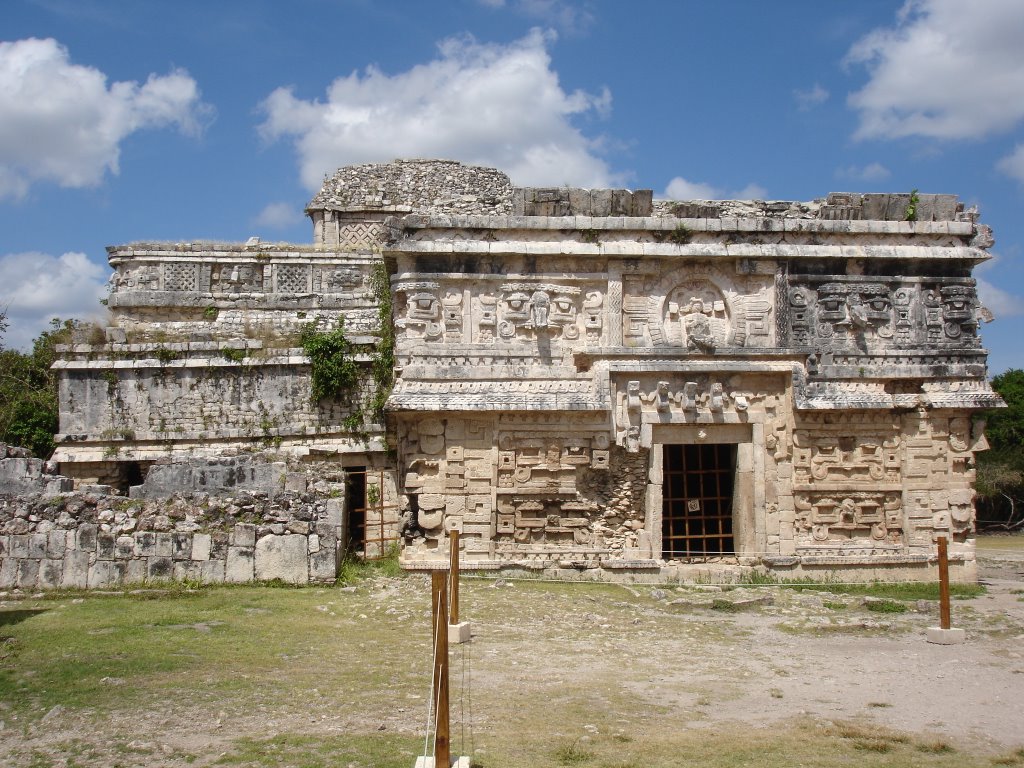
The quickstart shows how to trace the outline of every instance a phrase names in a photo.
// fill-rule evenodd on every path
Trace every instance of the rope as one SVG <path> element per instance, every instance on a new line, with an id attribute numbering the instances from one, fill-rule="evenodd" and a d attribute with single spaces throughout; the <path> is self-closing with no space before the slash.
<path id="1" fill-rule="evenodd" d="M 884 581 L 880 580 L 862 581 L 827 581 L 823 580 L 791 581 L 778 580 L 774 582 L 754 583 L 734 581 L 704 581 L 688 583 L 661 582 L 643 583 L 626 583 L 614 581 L 595 581 L 548 579 L 528 575 L 495 577 L 491 576 L 475 576 L 470 574 L 464 577 L 482 581 L 494 581 L 498 578 L 528 583 L 556 584 L 566 586 L 579 587 L 599 585 L 604 586 L 616 586 L 625 590 L 641 588 L 656 588 L 695 587 L 766 588 L 788 587 L 793 588 L 825 588 L 831 586 L 856 586 L 867 587 L 875 585 L 904 585 L 916 583 L 937 583 L 937 581 L 929 580 L 904 581 L 896 580 Z"/>

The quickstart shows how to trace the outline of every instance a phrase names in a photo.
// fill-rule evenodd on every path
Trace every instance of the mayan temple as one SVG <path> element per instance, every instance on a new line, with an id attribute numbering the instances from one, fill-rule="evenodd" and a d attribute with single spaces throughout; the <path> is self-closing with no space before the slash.
<path id="1" fill-rule="evenodd" d="M 308 557 L 306 579 L 331 578 L 331 561 L 347 546 L 372 556 L 397 542 L 404 568 L 424 570 L 448 559 L 449 532 L 460 531 L 465 569 L 532 571 L 554 577 L 667 580 L 756 568 L 780 577 L 933 578 L 937 537 L 948 537 L 954 578 L 974 580 L 974 454 L 987 446 L 972 416 L 1001 403 L 988 384 L 973 268 L 988 258 L 991 232 L 952 195 L 834 193 L 813 202 L 653 200 L 650 190 L 518 188 L 500 171 L 445 161 L 409 160 L 344 168 L 328 178 L 305 210 L 312 221 L 313 243 L 132 243 L 107 249 L 114 273 L 109 325 L 81 336 L 60 361 L 61 424 L 55 463 L 81 489 L 109 488 L 139 500 L 225 487 L 292 496 L 239 533 L 229 526 L 207 543 L 201 518 L 163 532 L 194 537 L 167 572 L 224 580 L 235 553 L 235 581 L 260 576 L 260 554 Z M 362 373 L 351 389 L 316 399 L 308 342 L 343 336 L 345 359 Z M 107 531 L 127 559 L 152 556 L 135 546 L 142 528 Z M 286 514 L 306 504 L 305 528 Z M 108 582 L 132 575 L 111 565 Z M 236 570 L 244 548 L 255 563 Z M 227 565 L 205 569 L 219 555 Z"/>

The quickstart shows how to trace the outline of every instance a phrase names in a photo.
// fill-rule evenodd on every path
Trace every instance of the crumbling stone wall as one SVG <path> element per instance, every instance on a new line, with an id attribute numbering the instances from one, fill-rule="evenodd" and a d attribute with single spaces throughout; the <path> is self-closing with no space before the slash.
<path id="1" fill-rule="evenodd" d="M 89 588 L 174 579 L 210 583 L 279 579 L 292 583 L 334 581 L 341 510 L 337 500 L 304 501 L 298 493 L 271 495 L 261 492 L 240 492 L 235 495 L 218 498 L 183 494 L 167 499 L 138 501 L 99 493 L 79 493 L 57 496 L 30 495 L 0 499 L 0 588 Z"/>
<path id="2" fill-rule="evenodd" d="M 290 466 L 249 455 L 156 464 L 143 484 L 133 488 L 129 499 L 101 486 L 60 493 L 38 488 L 32 492 L 11 493 L 11 486 L 0 486 L 0 588 L 90 588 L 166 580 L 212 583 L 278 580 L 299 584 L 334 581 L 347 541 L 345 498 L 347 472 L 333 465 Z M 375 514 L 388 514 L 387 520 L 375 521 L 373 509 L 366 512 L 369 523 L 378 524 L 392 540 L 397 538 L 399 521 L 396 508 L 389 512 L 382 503 Z M 385 500 L 395 499 L 391 482 L 377 492 Z"/>

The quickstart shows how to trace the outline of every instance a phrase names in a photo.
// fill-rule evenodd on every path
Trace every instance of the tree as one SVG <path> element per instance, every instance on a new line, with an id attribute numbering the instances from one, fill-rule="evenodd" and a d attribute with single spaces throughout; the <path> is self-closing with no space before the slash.
<path id="1" fill-rule="evenodd" d="M 76 326 L 76 321 L 53 319 L 49 330 L 43 332 L 34 340 L 32 351 L 27 353 L 0 347 L 0 441 L 27 448 L 38 458 L 49 458 L 55 447 L 53 438 L 59 427 L 58 394 L 58 377 L 49 368 L 57 358 L 56 345 L 70 342 L 72 332 Z M 7 321 L 5 313 L 0 316 L 0 335 L 7 329 Z"/>
<path id="2" fill-rule="evenodd" d="M 978 494 L 978 524 L 1012 530 L 1024 527 L 1024 370 L 1011 369 L 993 378 L 992 386 L 1003 398 L 1008 407 L 986 412 L 983 416 L 986 420 L 986 435 L 991 449 L 978 455 L 976 486 Z"/>

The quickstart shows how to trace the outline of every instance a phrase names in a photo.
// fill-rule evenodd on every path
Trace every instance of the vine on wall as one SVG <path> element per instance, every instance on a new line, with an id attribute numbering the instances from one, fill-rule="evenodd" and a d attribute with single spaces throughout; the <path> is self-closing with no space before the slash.
<path id="1" fill-rule="evenodd" d="M 389 274 L 383 260 L 374 265 L 369 277 L 369 286 L 378 305 L 379 340 L 371 351 L 357 347 L 346 337 L 343 323 L 331 331 L 318 331 L 314 321 L 304 325 L 299 341 L 310 362 L 312 395 L 314 399 L 339 399 L 353 406 L 353 411 L 345 421 L 345 427 L 353 431 L 361 431 L 366 407 L 372 420 L 380 424 L 384 417 L 384 408 L 394 383 L 394 349 L 395 337 L 392 316 L 392 305 Z M 357 352 L 370 351 L 369 372 L 356 358 Z M 369 397 L 362 394 L 368 378 L 373 381 Z"/>

